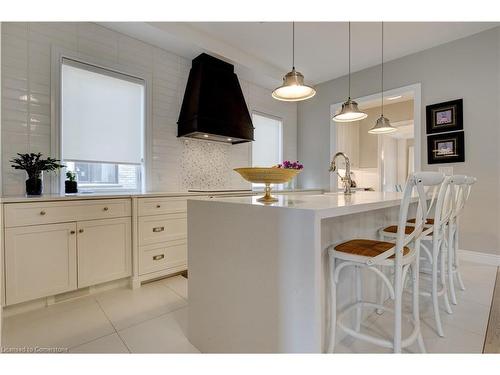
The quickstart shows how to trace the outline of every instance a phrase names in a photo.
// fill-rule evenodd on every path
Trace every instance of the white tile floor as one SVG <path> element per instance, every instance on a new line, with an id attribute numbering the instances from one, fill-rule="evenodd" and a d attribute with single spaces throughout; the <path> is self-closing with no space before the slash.
<path id="1" fill-rule="evenodd" d="M 124 289 L 111 290 L 103 293 L 53 305 L 46 308 L 9 317 L 4 320 L 4 347 L 50 347 L 67 348 L 71 353 L 195 353 L 199 351 L 186 339 L 187 315 L 187 280 L 179 275 L 171 278 L 147 284 L 136 290 Z M 423 337 L 429 353 L 455 353 L 459 352 L 478 353 L 482 351 L 496 272 L 496 268 L 472 263 L 463 263 L 462 268 L 467 291 L 458 293 L 459 305 L 453 306 L 454 314 L 450 316 L 443 311 L 442 316 L 446 337 L 440 339 L 435 332 L 432 308 L 427 298 L 422 297 Z M 372 345 L 346 338 L 336 345 L 335 351 L 345 353 L 367 353 L 390 352 Z M 365 330 L 388 336 L 392 330 L 390 314 L 377 315 L 373 313 L 362 326 Z M 419 352 L 415 345 L 409 348 L 408 352 Z"/>

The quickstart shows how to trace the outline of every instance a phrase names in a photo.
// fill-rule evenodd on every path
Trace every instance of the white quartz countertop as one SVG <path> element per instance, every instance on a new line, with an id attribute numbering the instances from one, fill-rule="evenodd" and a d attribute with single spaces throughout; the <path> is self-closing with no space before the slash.
<path id="1" fill-rule="evenodd" d="M 323 218 L 347 215 L 379 209 L 396 206 L 400 204 L 402 197 L 402 193 L 388 192 L 357 191 L 348 197 L 342 193 L 332 193 L 305 195 L 306 194 L 292 194 L 277 196 L 280 201 L 270 204 L 265 204 L 257 201 L 258 196 L 240 197 L 222 197 L 218 199 L 210 200 L 214 204 L 238 204 L 244 206 L 261 206 L 270 209 L 291 209 L 310 210 L 315 211 L 318 217 Z M 207 201 L 207 198 L 201 198 L 195 200 Z"/>
<path id="2" fill-rule="evenodd" d="M 0 203 L 15 203 L 38 202 L 70 200 L 106 199 L 129 198 L 151 198 L 174 197 L 197 197 L 220 196 L 243 196 L 262 195 L 262 191 L 242 190 L 226 190 L 224 191 L 180 191 L 132 193 L 129 192 L 125 193 L 88 193 L 70 194 L 66 195 L 62 194 L 45 194 L 41 196 L 34 197 L 20 196 L 6 196 L 0 198 Z M 272 191 L 276 194 L 289 194 L 313 192 L 318 192 L 322 189 L 299 189 L 295 190 L 282 190 Z"/>

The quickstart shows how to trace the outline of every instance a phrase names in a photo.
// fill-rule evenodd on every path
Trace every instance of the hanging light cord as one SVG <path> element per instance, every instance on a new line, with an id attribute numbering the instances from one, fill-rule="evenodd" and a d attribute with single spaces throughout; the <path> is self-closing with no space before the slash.
<path id="1" fill-rule="evenodd" d="M 382 44 L 381 55 L 381 70 L 382 68 L 381 77 L 381 116 L 383 116 L 384 104 L 383 100 L 384 98 L 384 23 L 382 20 L 381 27 L 381 35 L 382 41 L 381 46 Z"/>
<path id="2" fill-rule="evenodd" d="M 351 23 L 349 20 L 348 27 L 348 45 L 349 43 L 348 52 L 349 50 L 348 57 L 349 72 L 348 77 L 348 99 L 352 98 L 351 97 Z"/>
<path id="3" fill-rule="evenodd" d="M 292 63 L 293 71 L 295 68 L 294 60 L 295 54 L 294 50 L 295 42 L 295 24 L 296 23 L 292 22 Z"/>

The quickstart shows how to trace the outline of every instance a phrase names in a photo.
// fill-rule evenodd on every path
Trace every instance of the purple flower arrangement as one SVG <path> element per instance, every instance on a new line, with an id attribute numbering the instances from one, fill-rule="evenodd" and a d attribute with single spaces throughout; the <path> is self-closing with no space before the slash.
<path id="1" fill-rule="evenodd" d="M 303 169 L 303 165 L 297 161 L 294 162 L 286 160 L 282 162 L 284 163 L 279 164 L 276 166 L 277 168 L 290 169 L 294 169 L 299 170 Z"/>

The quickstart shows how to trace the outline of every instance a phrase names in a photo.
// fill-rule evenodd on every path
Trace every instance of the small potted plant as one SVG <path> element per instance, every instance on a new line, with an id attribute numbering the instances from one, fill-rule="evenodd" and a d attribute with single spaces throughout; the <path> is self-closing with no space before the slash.
<path id="1" fill-rule="evenodd" d="M 72 171 L 68 171 L 66 172 L 65 189 L 65 193 L 68 194 L 74 194 L 78 192 L 76 177 L 76 173 Z"/>
<path id="2" fill-rule="evenodd" d="M 42 194 L 43 185 L 42 182 L 43 172 L 46 171 L 48 172 L 55 171 L 65 166 L 60 164 L 60 160 L 54 159 L 50 157 L 43 159 L 41 153 L 29 153 L 23 154 L 17 153 L 18 157 L 11 159 L 12 167 L 17 170 L 23 170 L 27 173 L 28 177 L 26 181 L 26 194 L 29 196 L 38 196 Z"/>

